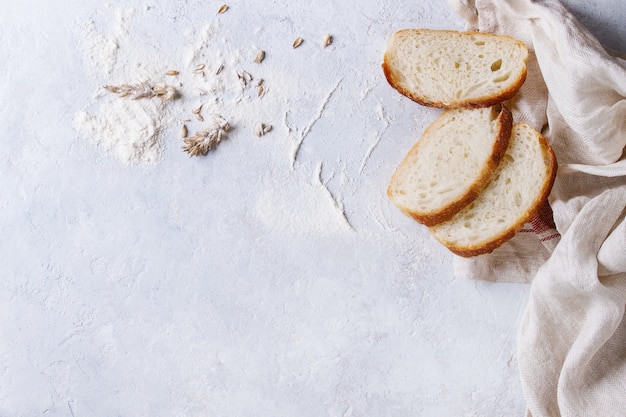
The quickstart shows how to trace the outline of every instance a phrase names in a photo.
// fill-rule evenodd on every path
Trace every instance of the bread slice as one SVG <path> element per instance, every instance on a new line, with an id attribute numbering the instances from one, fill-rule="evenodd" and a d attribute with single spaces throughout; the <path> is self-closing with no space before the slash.
<path id="1" fill-rule="evenodd" d="M 447 109 L 430 125 L 421 138 L 411 149 L 392 177 L 387 190 L 389 198 L 401 211 L 423 224 L 431 226 L 449 219 L 475 198 L 489 182 L 492 175 L 498 166 L 507 149 L 512 127 L 512 117 L 510 112 L 504 105 L 496 105 L 488 108 L 472 109 Z"/>
<path id="2" fill-rule="evenodd" d="M 551 190 L 557 170 L 557 163 L 554 153 L 543 136 L 525 123 L 516 123 L 513 127 L 510 143 L 503 160 L 490 183 L 474 201 L 464 208 L 450 220 L 429 228 L 436 239 L 460 256 L 469 257 L 491 252 L 508 240 L 527 222 L 532 218 L 538 209 L 546 200 Z"/>
<path id="3" fill-rule="evenodd" d="M 382 67 L 389 84 L 402 94 L 422 105 L 447 108 L 456 107 L 487 107 L 511 98 L 519 89 L 526 79 L 528 52 L 526 45 L 508 36 L 476 32 L 461 32 L 446 30 L 414 29 L 405 29 L 395 33 L 389 38 Z"/>

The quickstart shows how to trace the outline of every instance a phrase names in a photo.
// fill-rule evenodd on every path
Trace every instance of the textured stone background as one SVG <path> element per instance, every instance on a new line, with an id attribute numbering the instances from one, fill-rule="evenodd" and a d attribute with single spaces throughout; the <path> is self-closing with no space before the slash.
<path id="1" fill-rule="evenodd" d="M 379 68 L 388 34 L 403 27 L 462 28 L 462 23 L 445 2 L 407 1 L 232 2 L 219 32 L 233 44 L 255 38 L 255 27 L 263 27 L 266 45 L 290 44 L 297 35 L 306 38 L 296 60 L 291 49 L 274 47 L 266 62 L 283 62 L 281 74 L 299 79 L 299 89 L 283 105 L 294 109 L 292 128 L 281 125 L 282 109 L 277 109 L 274 131 L 259 141 L 247 131 L 237 130 L 207 158 L 190 159 L 179 150 L 177 131 L 167 133 L 162 161 L 155 166 L 126 166 L 72 131 L 72 115 L 89 104 L 94 88 L 85 76 L 72 25 L 92 17 L 104 31 L 118 8 L 135 8 L 137 26 L 156 28 L 153 40 L 165 55 L 179 47 L 181 26 L 201 27 L 213 19 L 220 3 L 131 1 L 28 1 L 4 3 L 0 21 L 0 259 L 0 417 L 39 416 L 167 417 L 179 416 L 340 416 L 467 416 L 524 415 L 514 353 L 517 324 L 525 305 L 528 287 L 459 280 L 452 276 L 451 255 L 437 245 L 424 229 L 403 216 L 386 200 L 385 186 L 397 163 L 438 112 L 412 105 L 388 87 Z M 625 50 L 624 7 L 619 0 L 568 3 L 580 19 L 610 47 Z M 301 146 L 296 163 L 291 164 L 292 136 L 314 122 Z M 336 41 L 325 55 L 311 38 L 332 32 Z"/>

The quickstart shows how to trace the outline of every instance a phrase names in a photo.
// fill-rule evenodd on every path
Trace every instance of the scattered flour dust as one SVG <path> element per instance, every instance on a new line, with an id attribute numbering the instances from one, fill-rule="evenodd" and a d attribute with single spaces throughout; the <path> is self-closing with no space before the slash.
<path id="1" fill-rule="evenodd" d="M 78 111 L 73 117 L 73 127 L 80 136 L 92 142 L 124 163 L 130 165 L 159 163 L 164 147 L 164 136 L 168 133 L 180 140 L 180 126 L 182 119 L 193 118 L 188 123 L 190 132 L 204 128 L 195 118 L 191 111 L 202 104 L 205 116 L 224 108 L 223 96 L 230 97 L 232 101 L 240 102 L 242 91 L 234 70 L 219 77 L 200 76 L 192 70 L 202 62 L 221 62 L 232 67 L 238 66 L 239 51 L 228 51 L 229 60 L 224 59 L 220 48 L 215 48 L 214 42 L 219 25 L 218 21 L 213 21 L 201 30 L 187 33 L 193 39 L 180 51 L 175 50 L 167 56 L 156 42 L 150 42 L 135 33 L 133 25 L 135 14 L 134 8 L 116 9 L 111 27 L 102 28 L 92 20 L 76 23 L 74 27 L 86 75 L 96 88 L 91 108 Z M 163 101 L 159 98 L 141 99 L 120 98 L 101 88 L 105 85 L 138 84 L 142 82 L 172 85 L 179 93 L 175 100 Z M 164 73 L 173 69 L 180 71 L 179 76 L 171 77 Z M 214 74 L 214 69 L 207 66 L 207 73 Z M 169 129 L 178 123 L 178 129 Z"/>
<path id="2" fill-rule="evenodd" d="M 254 126 L 260 123 L 270 124 L 271 109 L 284 106 L 287 100 L 295 94 L 284 77 L 275 77 L 282 80 L 279 87 L 263 79 L 263 97 L 258 92 L 259 81 L 264 77 L 271 78 L 271 68 L 265 66 L 260 74 L 250 70 L 252 58 L 260 49 L 251 44 L 246 48 L 234 47 L 227 38 L 218 36 L 220 27 L 219 20 L 212 20 L 200 28 L 187 28 L 184 35 L 190 40 L 181 48 L 172 48 L 166 55 L 158 41 L 150 41 L 135 32 L 133 25 L 136 10 L 127 8 L 115 11 L 112 27 L 103 29 L 92 20 L 75 24 L 75 31 L 87 77 L 97 88 L 93 103 L 94 109 L 78 111 L 74 116 L 73 127 L 81 137 L 91 141 L 126 164 L 153 164 L 159 162 L 164 147 L 164 136 L 168 134 L 180 140 L 180 126 L 184 119 L 190 135 L 206 127 L 191 111 L 201 106 L 203 119 L 213 113 L 222 115 L 237 127 L 237 131 L 253 133 Z M 102 90 L 104 85 L 134 84 L 148 81 L 173 86 L 179 93 L 177 99 L 163 102 L 158 98 L 134 100 L 127 98 L 119 98 Z M 238 74 L 250 72 L 255 79 L 243 86 Z M 172 68 L 180 72 L 176 77 L 168 77 L 165 73 Z M 271 98 L 266 94 L 270 89 L 273 93 Z M 169 129 L 178 123 L 178 129 Z"/>
<path id="3" fill-rule="evenodd" d="M 261 65 L 252 62 L 261 49 L 253 40 L 247 43 L 226 35 L 233 28 L 222 28 L 219 19 L 213 18 L 202 26 L 184 28 L 183 36 L 187 39 L 182 47 L 163 48 L 168 38 L 149 39 L 135 28 L 135 19 L 142 16 L 130 7 L 113 11 L 113 19 L 106 25 L 98 24 L 92 20 L 76 23 L 74 27 L 86 75 L 97 89 L 89 108 L 75 113 L 73 125 L 78 134 L 127 164 L 158 163 L 164 149 L 166 135 L 182 141 L 179 132 L 184 119 L 190 135 L 207 127 L 191 112 L 201 106 L 204 119 L 212 113 L 222 116 L 237 128 L 231 135 L 247 134 L 253 136 L 255 126 L 261 123 L 278 127 L 282 113 L 289 112 L 288 138 L 293 142 L 289 157 L 292 169 L 301 144 L 315 122 L 321 118 L 330 97 L 338 88 L 341 78 L 334 82 L 327 97 L 318 97 L 316 93 L 303 96 L 301 92 L 310 90 L 305 81 L 294 74 L 278 60 L 268 60 Z M 178 99 L 162 102 L 157 98 L 135 100 L 120 98 L 103 90 L 104 85 L 136 84 L 143 82 L 171 85 L 178 90 Z M 322 100 L 317 114 L 311 119 L 311 105 Z M 243 84 L 240 75 L 246 73 L 253 79 Z M 176 77 L 168 77 L 165 73 L 169 70 L 180 71 Z"/>

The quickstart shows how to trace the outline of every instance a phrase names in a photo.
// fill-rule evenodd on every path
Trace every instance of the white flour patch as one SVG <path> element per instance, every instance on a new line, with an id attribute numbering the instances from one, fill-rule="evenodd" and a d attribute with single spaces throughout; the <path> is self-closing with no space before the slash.
<path id="1" fill-rule="evenodd" d="M 79 34 L 78 40 L 83 59 L 83 64 L 87 73 L 99 78 L 103 78 L 111 74 L 117 61 L 119 46 L 115 38 L 105 36 L 98 32 L 94 22 L 91 20 L 86 22 L 77 23 L 74 30 Z"/>
<path id="2" fill-rule="evenodd" d="M 283 187 L 268 187 L 261 192 L 255 208 L 255 218 L 269 231 L 294 238 L 330 237 L 343 235 L 351 228 L 342 214 L 329 202 L 328 191 L 318 184 L 297 182 L 283 185 Z"/>
<path id="3" fill-rule="evenodd" d="M 80 111 L 75 114 L 73 124 L 75 129 L 81 136 L 89 139 L 105 150 L 114 154 L 119 160 L 130 164 L 135 163 L 142 163 L 153 164 L 159 161 L 162 150 L 162 144 L 161 135 L 163 126 L 168 124 L 166 120 L 167 112 L 163 109 L 164 105 L 158 98 L 140 101 L 136 100 L 111 98 L 104 102 L 94 114 Z"/>

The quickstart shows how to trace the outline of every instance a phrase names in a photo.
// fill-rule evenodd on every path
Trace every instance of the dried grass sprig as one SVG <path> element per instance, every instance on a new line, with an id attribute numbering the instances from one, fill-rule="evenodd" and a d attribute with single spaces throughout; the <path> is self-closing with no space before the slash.
<path id="1" fill-rule="evenodd" d="M 128 97 L 134 100 L 146 98 L 151 98 L 158 97 L 165 101 L 173 99 L 177 96 L 177 91 L 173 86 L 162 84 L 151 84 L 147 82 L 143 82 L 136 84 L 110 85 L 103 86 L 104 89 L 110 92 L 118 95 L 118 97 Z"/>
<path id="2" fill-rule="evenodd" d="M 206 155 L 211 148 L 221 142 L 222 139 L 225 133 L 229 131 L 231 127 L 227 120 L 219 115 L 212 115 L 212 119 L 208 128 L 197 132 L 191 137 L 184 139 L 182 149 L 189 154 L 190 157 L 202 155 Z"/>

